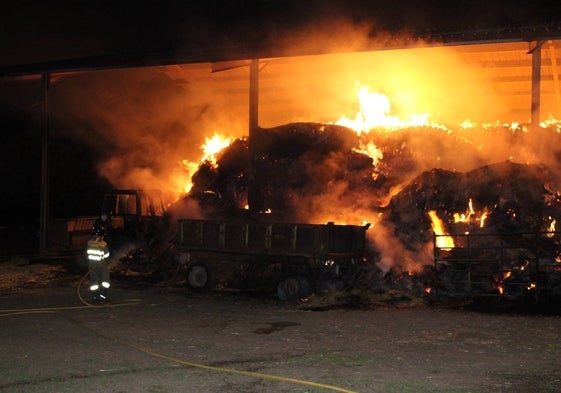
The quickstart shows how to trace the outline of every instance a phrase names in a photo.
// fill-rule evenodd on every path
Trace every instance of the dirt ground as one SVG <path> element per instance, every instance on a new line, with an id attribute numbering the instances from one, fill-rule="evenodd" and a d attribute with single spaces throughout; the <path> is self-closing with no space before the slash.
<path id="1" fill-rule="evenodd" d="M 413 303 L 359 308 L 323 302 L 314 297 L 295 304 L 285 304 L 274 298 L 230 291 L 194 294 L 179 286 L 144 285 L 116 277 L 111 293 L 112 303 L 101 307 L 87 305 L 87 288 L 82 271 L 71 271 L 61 266 L 17 262 L 0 265 L 0 391 L 8 393 L 21 392 L 97 392 L 110 393 L 133 392 L 159 393 L 182 392 L 364 392 L 561 392 L 561 317 L 557 314 L 522 313 L 502 310 L 483 311 L 435 304 Z"/>

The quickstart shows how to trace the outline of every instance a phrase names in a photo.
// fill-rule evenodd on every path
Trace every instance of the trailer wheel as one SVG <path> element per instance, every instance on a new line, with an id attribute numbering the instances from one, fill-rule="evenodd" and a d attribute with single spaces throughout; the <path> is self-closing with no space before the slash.
<path id="1" fill-rule="evenodd" d="M 189 288 L 195 291 L 204 291 L 212 289 L 214 283 L 214 279 L 211 271 L 207 265 L 201 264 L 194 264 L 189 267 L 187 274 L 187 283 Z"/>
<path id="2" fill-rule="evenodd" d="M 310 292 L 309 284 L 307 279 L 303 277 L 300 276 L 296 277 L 289 277 L 282 281 L 277 285 L 277 295 L 280 300 L 285 301 L 294 301 L 306 296 L 309 296 Z"/>

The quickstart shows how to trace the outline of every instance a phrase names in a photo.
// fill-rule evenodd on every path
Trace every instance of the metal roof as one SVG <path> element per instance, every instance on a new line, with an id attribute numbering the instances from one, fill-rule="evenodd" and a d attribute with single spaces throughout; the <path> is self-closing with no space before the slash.
<path id="1" fill-rule="evenodd" d="M 323 96 L 326 88 L 317 70 L 326 68 L 337 54 L 352 54 L 357 64 L 377 51 L 419 47 L 450 47 L 487 84 L 504 98 L 514 117 L 526 118 L 530 102 L 532 66 L 529 51 L 532 41 L 543 40 L 541 85 L 543 114 L 551 112 L 561 118 L 558 83 L 561 61 L 561 3 L 550 1 L 537 2 L 459 1 L 452 4 L 431 0 L 425 2 L 403 1 L 396 2 L 359 0 L 350 2 L 336 0 L 282 1 L 266 0 L 241 2 L 219 1 L 166 3 L 150 7 L 117 1 L 111 8 L 100 5 L 76 5 L 69 7 L 63 2 L 33 2 L 27 8 L 14 5 L 16 11 L 3 13 L 0 46 L 0 77 L 17 77 L 50 73 L 126 68 L 166 66 L 165 72 L 180 81 L 195 77 L 199 83 L 230 97 L 247 96 L 247 72 L 215 72 L 218 67 L 258 57 L 267 71 L 261 73 L 260 92 L 263 112 L 280 104 L 282 93 Z"/>
<path id="2" fill-rule="evenodd" d="M 561 4 L 556 1 L 519 1 L 477 0 L 449 2 L 433 0 L 419 1 L 315 0 L 300 1 L 248 0 L 243 2 L 232 0 L 170 1 L 153 4 L 142 2 L 114 1 L 109 5 L 102 2 L 73 2 L 42 0 L 8 4 L 0 17 L 0 76 L 96 69 L 239 60 L 243 59 L 311 55 L 340 51 L 367 51 L 415 46 L 419 40 L 432 45 L 454 45 L 497 42 L 520 42 L 561 38 Z M 355 26 L 363 35 L 362 43 L 346 47 L 345 42 L 353 39 Z M 311 37 L 317 42 L 300 45 Z"/>

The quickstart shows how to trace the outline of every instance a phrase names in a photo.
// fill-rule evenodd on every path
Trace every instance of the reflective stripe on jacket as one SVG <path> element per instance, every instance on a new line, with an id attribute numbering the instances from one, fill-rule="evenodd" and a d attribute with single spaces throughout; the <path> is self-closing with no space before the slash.
<path id="1" fill-rule="evenodd" d="M 98 261 L 108 258 L 110 254 L 107 243 L 103 240 L 95 241 L 97 240 L 89 240 L 87 246 L 87 254 L 89 260 Z"/>

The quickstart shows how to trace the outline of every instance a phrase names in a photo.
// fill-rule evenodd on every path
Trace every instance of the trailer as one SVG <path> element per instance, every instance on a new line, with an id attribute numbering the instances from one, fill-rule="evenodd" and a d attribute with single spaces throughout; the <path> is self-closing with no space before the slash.
<path id="1" fill-rule="evenodd" d="M 365 261 L 366 231 L 370 225 L 357 226 L 353 225 L 281 223 L 246 221 L 188 219 L 179 219 L 177 223 L 176 250 L 186 266 L 187 272 L 186 280 L 189 288 L 196 291 L 209 290 L 218 286 L 246 290 L 262 290 L 275 292 L 281 300 L 293 300 L 307 296 L 313 292 L 325 291 L 335 287 L 344 288 L 352 285 L 361 266 Z"/>

